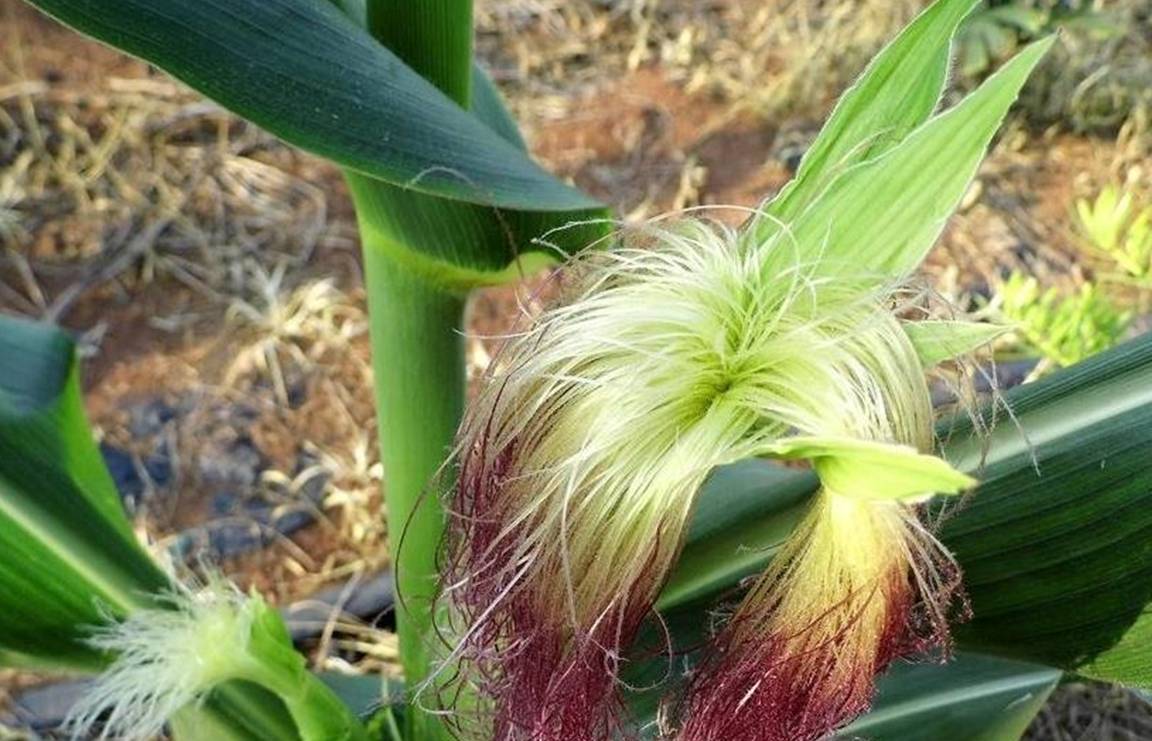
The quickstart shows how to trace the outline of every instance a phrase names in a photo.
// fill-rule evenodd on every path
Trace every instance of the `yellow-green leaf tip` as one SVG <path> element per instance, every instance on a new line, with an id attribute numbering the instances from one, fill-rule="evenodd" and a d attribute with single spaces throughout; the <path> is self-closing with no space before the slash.
<path id="1" fill-rule="evenodd" d="M 939 494 L 956 494 L 976 486 L 977 480 L 955 469 L 941 458 L 920 453 L 908 446 L 842 437 L 799 436 L 781 441 L 772 446 L 771 452 L 781 458 L 810 460 L 825 487 L 830 491 L 843 496 L 866 499 L 914 502 Z"/>

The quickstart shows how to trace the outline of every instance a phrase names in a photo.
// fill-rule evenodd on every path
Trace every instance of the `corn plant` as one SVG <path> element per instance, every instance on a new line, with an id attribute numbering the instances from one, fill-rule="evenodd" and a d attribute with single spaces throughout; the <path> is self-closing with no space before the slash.
<path id="1" fill-rule="evenodd" d="M 534 165 L 491 82 L 472 61 L 469 0 L 201 0 L 34 0 L 34 4 L 80 30 L 146 59 L 277 135 L 343 167 L 357 212 L 364 257 L 387 504 L 398 589 L 397 627 L 407 690 L 367 723 L 304 665 L 274 610 L 211 576 L 201 585 L 181 583 L 156 566 L 136 542 L 86 428 L 70 340 L 52 328 L 0 319 L 0 661 L 11 665 L 95 671 L 100 676 L 69 718 L 74 736 L 145 737 L 166 726 L 177 739 L 590 739 L 623 737 L 794 740 L 828 736 L 961 739 L 1018 737 L 1064 672 L 1151 688 L 1152 553 L 1145 534 L 1152 523 L 1152 342 L 1140 339 L 1006 395 L 1015 424 L 994 425 L 1000 405 L 937 421 L 923 373 L 996 336 L 1001 327 L 925 319 L 912 276 L 962 197 L 1003 117 L 1051 40 L 1031 44 L 954 107 L 938 113 L 955 35 L 973 0 L 938 0 L 892 42 L 843 96 L 788 187 L 756 208 L 739 230 L 691 218 L 609 233 L 607 208 Z M 573 293 L 511 341 L 465 414 L 461 329 L 467 294 L 572 254 Z M 903 663 L 928 653 L 944 664 Z M 954 502 L 979 483 L 969 504 Z"/>

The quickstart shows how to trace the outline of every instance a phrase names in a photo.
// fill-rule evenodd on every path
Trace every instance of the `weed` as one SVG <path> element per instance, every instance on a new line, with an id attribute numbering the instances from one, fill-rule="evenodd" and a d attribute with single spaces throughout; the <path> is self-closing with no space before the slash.
<path id="1" fill-rule="evenodd" d="M 1152 285 L 1152 207 L 1141 207 L 1136 200 L 1136 195 L 1132 190 L 1110 185 L 1101 190 L 1095 200 L 1080 199 L 1076 205 L 1080 227 L 1090 246 L 1113 262 L 1121 271 L 1121 278 L 1133 281 L 1142 286 Z"/>
<path id="2" fill-rule="evenodd" d="M 960 74 L 969 77 L 980 76 L 1013 54 L 1022 42 L 1038 38 L 1059 28 L 1092 31 L 1099 37 L 1122 35 L 1125 28 L 1097 9 L 1093 2 L 1054 2 L 1050 0 L 989 0 L 969 17 L 957 37 Z"/>
<path id="3" fill-rule="evenodd" d="M 1021 97 L 1020 108 L 1032 122 L 1042 125 L 1058 124 L 1079 132 L 1114 132 L 1133 116 L 1146 114 L 1152 105 L 1152 88 L 1147 84 L 1152 72 L 1152 30 L 1145 0 L 1114 0 L 1091 5 L 1101 11 L 1062 23 L 1061 41 Z"/>
<path id="4" fill-rule="evenodd" d="M 1071 296 L 1065 296 L 1055 287 L 1043 289 L 1035 278 L 1014 271 L 998 292 L 999 309 L 1005 321 L 1016 325 L 1018 336 L 1027 350 L 1041 354 L 1043 359 L 1035 374 L 1041 373 L 1055 366 L 1066 367 L 1115 345 L 1122 339 L 1131 319 L 1131 313 L 1115 308 L 1097 285 L 1085 281 Z"/>

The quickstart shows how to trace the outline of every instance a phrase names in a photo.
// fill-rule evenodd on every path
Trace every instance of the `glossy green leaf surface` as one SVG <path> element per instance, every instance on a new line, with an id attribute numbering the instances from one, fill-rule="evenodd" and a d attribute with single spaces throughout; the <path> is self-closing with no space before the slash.
<path id="1" fill-rule="evenodd" d="M 878 741 L 910 741 L 917 739 L 940 741 L 1012 741 L 1019 739 L 1060 679 L 1061 672 L 1051 668 L 974 654 L 960 654 L 947 664 L 896 664 L 878 682 L 877 697 L 872 709 L 834 737 L 838 739 L 874 739 Z"/>
<path id="2" fill-rule="evenodd" d="M 1016 421 L 1001 412 L 994 433 L 984 440 L 974 435 L 967 419 L 941 427 L 945 453 L 954 465 L 979 477 L 982 486 L 947 517 L 939 534 L 963 567 L 975 618 L 954 630 L 960 646 L 966 650 L 1030 661 L 1114 681 L 1143 686 L 1152 684 L 1152 434 L 1152 336 L 1145 336 L 1083 363 L 1006 394 Z M 714 473 L 700 499 L 697 518 L 707 525 L 693 530 L 681 561 L 660 602 L 664 610 L 695 605 L 697 611 L 735 590 L 741 578 L 762 568 L 802 511 L 804 492 L 815 490 L 815 479 L 810 473 L 741 464 L 737 483 L 731 473 Z"/>
<path id="3" fill-rule="evenodd" d="M 48 326 L 0 316 L 0 587 L 0 654 L 19 663 L 85 667 L 99 664 L 99 657 L 83 643 L 83 626 L 104 622 L 104 614 L 118 615 L 147 601 L 147 593 L 164 587 L 168 582 L 137 543 L 86 422 L 70 338 Z"/>
<path id="4" fill-rule="evenodd" d="M 946 522 L 940 535 L 963 565 L 975 619 L 957 629 L 957 640 L 980 651 L 1050 664 L 1096 678 L 1152 688 L 1152 336 L 1146 336 L 1030 386 L 1010 396 L 1020 428 L 1005 420 L 988 441 L 990 453 L 980 477 L 984 483 L 968 505 Z M 978 462 L 978 447 L 958 441 L 949 452 L 962 467 Z"/>
<path id="5" fill-rule="evenodd" d="M 151 62 L 231 110 L 297 146 L 327 158 L 351 170 L 423 193 L 494 207 L 536 211 L 598 208 L 600 204 L 542 170 L 520 149 L 506 141 L 408 67 L 335 4 L 326 0 L 63 0 L 31 0 L 34 5 L 80 31 Z"/>
<path id="6" fill-rule="evenodd" d="M 576 252 L 603 236 L 608 228 L 606 208 L 577 211 L 515 211 L 441 198 L 401 187 L 351 171 L 344 173 L 355 202 L 365 249 L 382 250 L 405 269 L 436 285 L 462 291 L 477 286 L 503 284 Z M 500 137 L 521 150 L 526 146 L 496 87 L 481 68 L 472 65 L 472 106 L 474 115 Z"/>

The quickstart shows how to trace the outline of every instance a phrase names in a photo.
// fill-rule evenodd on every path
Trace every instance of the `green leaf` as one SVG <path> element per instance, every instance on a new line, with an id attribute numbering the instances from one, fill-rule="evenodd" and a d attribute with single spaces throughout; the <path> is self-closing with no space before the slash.
<path id="1" fill-rule="evenodd" d="M 395 186 L 348 170 L 345 175 L 356 206 L 364 248 L 384 250 L 397 264 L 435 284 L 461 292 L 477 286 L 502 284 L 534 272 L 580 250 L 604 236 L 610 227 L 606 208 L 577 211 L 509 211 L 466 202 L 449 200 Z M 498 90 L 482 69 L 473 65 L 472 109 L 477 118 L 512 145 L 525 149 L 517 125 L 505 107 Z"/>
<path id="2" fill-rule="evenodd" d="M 945 455 L 958 469 L 974 473 L 983 482 L 974 495 L 946 518 L 940 538 L 956 555 L 964 571 L 975 618 L 955 628 L 962 649 L 1058 667 L 1096 678 L 1147 687 L 1152 686 L 1152 456 L 1152 334 L 1006 394 L 1015 419 L 999 412 L 999 423 L 988 439 L 979 437 L 966 417 L 941 426 Z M 659 603 L 662 610 L 694 606 L 697 614 L 734 589 L 741 578 L 762 568 L 803 510 L 804 490 L 815 491 L 816 478 L 807 472 L 774 472 L 742 465 L 740 486 L 723 485 L 733 477 L 714 474 L 700 497 L 697 516 L 708 523 L 706 530 L 693 529 L 678 567 Z"/>
<path id="3" fill-rule="evenodd" d="M 356 206 L 362 241 L 367 249 L 383 250 L 397 263 L 434 284 L 463 292 L 477 286 L 502 284 L 534 272 L 580 250 L 599 239 L 609 230 L 607 209 L 592 209 L 572 212 L 503 210 L 476 204 L 445 199 L 401 187 L 351 171 L 344 172 Z M 519 148 L 525 148 L 515 122 L 506 109 L 496 87 L 478 65 L 473 67 L 473 107 L 476 117 L 497 134 Z"/>
<path id="4" fill-rule="evenodd" d="M 960 654 L 947 664 L 896 664 L 878 681 L 878 694 L 871 710 L 834 737 L 841 739 L 871 738 L 880 741 L 896 741 L 902 739 L 952 739 L 968 741 L 1003 741 L 1020 738 L 1061 678 L 1061 672 L 1045 667 L 973 654 Z"/>
<path id="5" fill-rule="evenodd" d="M 474 115 L 502 138 L 523 151 L 527 151 L 527 146 L 523 138 L 516 120 L 507 109 L 500 91 L 486 71 L 477 64 L 473 64 L 472 93 L 471 109 Z"/>
<path id="6" fill-rule="evenodd" d="M 569 214 L 525 211 L 508 212 L 468 203 L 444 200 L 368 178 L 351 171 L 344 173 L 355 203 L 362 241 L 368 249 L 381 250 L 409 272 L 441 287 L 463 291 L 477 286 L 501 284 L 532 273 L 582 249 L 601 237 L 608 230 L 607 212 L 596 210 Z"/>
<path id="7" fill-rule="evenodd" d="M 937 106 L 946 84 L 952 39 L 963 18 L 970 13 L 979 0 L 937 0 L 909 25 L 871 62 L 858 81 L 842 95 L 825 125 L 802 161 L 796 176 L 780 194 L 763 207 L 774 220 L 790 222 L 824 190 L 834 176 L 853 165 L 875 157 L 901 141 L 930 116 Z M 775 230 L 770 222 L 762 222 L 755 231 L 755 239 L 762 240 Z"/>
<path id="8" fill-rule="evenodd" d="M 947 360 L 967 354 L 992 341 L 1006 332 L 1011 331 L 1011 327 L 985 323 L 958 321 L 918 321 L 916 322 L 904 322 L 902 326 L 925 368 L 931 368 Z"/>
<path id="9" fill-rule="evenodd" d="M 919 499 L 933 494 L 956 494 L 975 485 L 976 480 L 953 469 L 946 461 L 934 456 L 921 454 L 911 447 L 840 437 L 795 436 L 781 440 L 771 446 L 769 454 L 788 460 L 805 459 L 810 460 L 823 486 L 839 495 L 864 499 Z"/>
<path id="10" fill-rule="evenodd" d="M 392 51 L 412 69 L 428 80 L 459 104 L 467 106 L 471 101 L 473 30 L 473 0 L 436 0 L 414 3 L 404 0 L 367 0 L 367 29 L 375 39 Z"/>
<path id="11" fill-rule="evenodd" d="M 100 665 L 101 657 L 84 643 L 84 628 L 148 602 L 147 593 L 164 588 L 168 582 L 137 542 L 86 423 L 71 340 L 55 328 L 0 316 L 0 555 L 0 649 L 19 656 L 21 663 L 84 668 Z"/>
<path id="12" fill-rule="evenodd" d="M 89 431 L 81 396 L 71 338 L 51 326 L 0 316 L 0 665 L 53 670 L 99 670 L 109 659 L 86 644 L 91 628 L 143 606 L 157 607 L 149 595 L 168 589 L 170 582 L 136 541 L 115 488 Z M 239 738 L 293 741 L 297 738 L 285 711 L 257 689 L 232 682 L 192 715 L 215 728 L 230 726 L 249 729 L 231 736 L 203 735 L 207 726 L 195 723 L 198 733 L 185 738 Z"/>
<path id="13" fill-rule="evenodd" d="M 520 210 L 582 211 L 600 204 L 545 172 L 520 149 L 492 131 L 408 67 L 337 6 L 325 0 L 123 0 L 29 0 L 37 7 L 83 32 L 151 62 L 197 90 L 290 143 L 327 158 L 351 170 L 419 192 L 489 206 Z"/>
<path id="14" fill-rule="evenodd" d="M 832 269 L 852 270 L 854 274 L 871 270 L 879 282 L 899 281 L 916 268 L 937 238 L 971 182 L 993 136 L 1026 79 L 1054 41 L 1054 37 L 1031 44 L 960 103 L 922 125 L 884 155 L 842 172 L 821 196 L 795 220 L 791 229 L 794 240 L 807 248 L 821 247 Z"/>
<path id="15" fill-rule="evenodd" d="M 1152 336 L 1146 336 L 1023 389 L 1010 397 L 1021 427 L 1002 423 L 988 441 L 991 453 L 980 476 L 984 483 L 970 504 L 945 523 L 941 536 L 963 565 L 975 619 L 957 629 L 956 636 L 965 645 L 984 652 L 1054 665 L 1086 676 L 1152 688 L 1152 485 Z M 979 461 L 979 443 L 970 438 L 950 447 L 950 454 L 962 467 Z M 968 429 L 966 422 L 955 430 L 962 437 Z"/>

